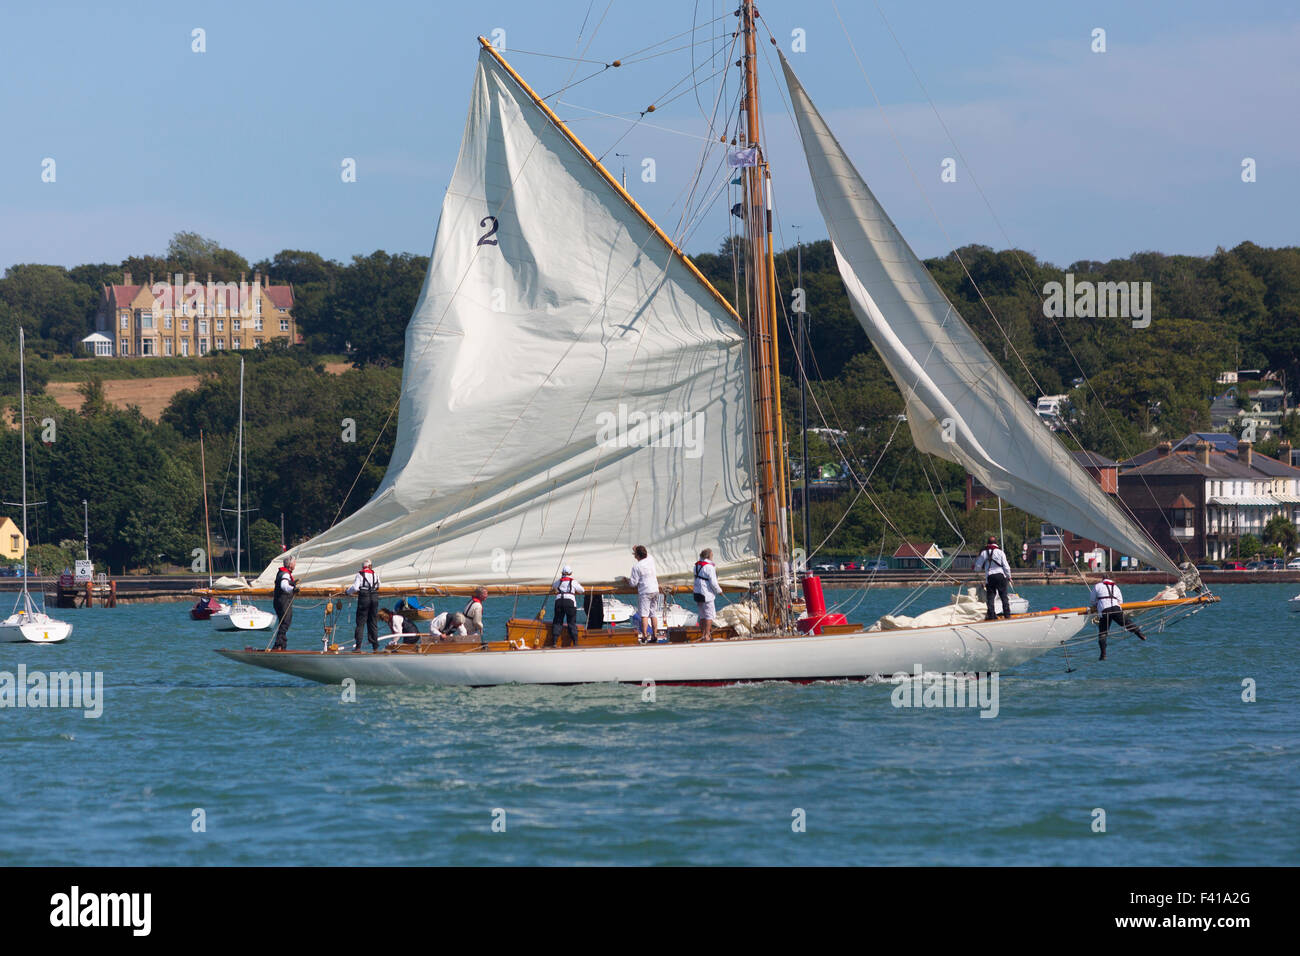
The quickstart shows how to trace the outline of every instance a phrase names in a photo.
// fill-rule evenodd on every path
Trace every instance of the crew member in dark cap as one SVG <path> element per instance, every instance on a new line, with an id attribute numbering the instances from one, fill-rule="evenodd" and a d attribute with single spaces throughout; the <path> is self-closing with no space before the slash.
<path id="1" fill-rule="evenodd" d="M 1001 597 L 1004 618 L 1010 618 L 1008 591 L 1011 577 L 1011 573 L 1008 561 L 995 536 L 990 536 L 986 545 L 975 562 L 975 572 L 984 571 L 986 575 L 986 620 L 995 620 L 995 596 Z"/>

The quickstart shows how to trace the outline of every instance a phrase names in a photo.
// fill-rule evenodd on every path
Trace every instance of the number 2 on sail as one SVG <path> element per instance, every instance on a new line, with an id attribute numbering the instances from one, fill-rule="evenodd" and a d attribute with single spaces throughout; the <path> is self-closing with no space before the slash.
<path id="1" fill-rule="evenodd" d="M 490 221 L 491 225 L 490 230 L 478 239 L 477 245 L 498 245 L 498 240 L 490 237 L 494 236 L 498 228 L 498 222 L 497 217 L 488 215 L 480 221 L 479 226 L 484 228 Z"/>

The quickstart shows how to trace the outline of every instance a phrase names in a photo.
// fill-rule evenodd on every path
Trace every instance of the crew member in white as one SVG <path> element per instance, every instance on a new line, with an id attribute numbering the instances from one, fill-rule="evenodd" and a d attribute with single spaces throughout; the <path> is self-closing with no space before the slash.
<path id="1" fill-rule="evenodd" d="M 578 629 L 577 624 L 576 595 L 583 593 L 583 587 L 573 576 L 572 569 L 566 565 L 561 570 L 561 576 L 552 584 L 555 597 L 553 620 L 550 634 L 545 643 L 544 647 L 554 647 L 562 627 L 567 627 L 568 634 L 567 639 L 561 642 L 561 646 L 576 646 Z"/>
<path id="2" fill-rule="evenodd" d="M 654 559 L 648 555 L 648 549 L 643 545 L 636 545 L 633 550 L 636 561 L 627 580 L 629 584 L 637 589 L 641 635 L 640 639 L 642 643 L 654 643 L 658 638 L 658 611 L 659 587 Z M 646 631 L 647 621 L 651 629 Z"/>
<path id="3" fill-rule="evenodd" d="M 373 650 L 378 650 L 378 617 L 379 597 L 378 592 L 380 581 L 378 574 L 373 569 L 371 559 L 365 559 L 352 584 L 345 593 L 357 595 L 357 601 L 353 652 L 361 652 L 363 631 L 367 632 Z"/>
<path id="4" fill-rule="evenodd" d="M 697 610 L 697 615 L 702 627 L 701 637 L 703 641 L 711 641 L 712 624 L 716 614 L 715 601 L 723 592 L 718 582 L 715 566 L 712 561 L 713 554 L 711 550 L 706 548 L 700 552 L 700 559 L 695 563 L 693 589 Z"/>
<path id="5" fill-rule="evenodd" d="M 457 612 L 441 612 L 431 622 L 430 634 L 433 639 L 454 641 L 467 636 L 463 615 Z"/>
<path id="6" fill-rule="evenodd" d="M 1122 609 L 1123 601 L 1122 592 L 1113 580 L 1107 577 L 1093 587 L 1090 607 L 1098 612 L 1098 639 L 1100 650 L 1099 660 L 1106 660 L 1107 632 L 1112 621 L 1134 634 L 1141 640 L 1146 640 L 1139 627 L 1126 616 Z"/>
<path id="7" fill-rule="evenodd" d="M 1010 618 L 1008 591 L 1011 579 L 1011 571 L 1006 555 L 999 546 L 995 536 L 990 536 L 986 546 L 981 552 L 975 563 L 974 568 L 976 572 L 982 571 L 986 573 L 986 620 L 995 620 L 995 596 L 1001 597 L 1004 618 Z"/>

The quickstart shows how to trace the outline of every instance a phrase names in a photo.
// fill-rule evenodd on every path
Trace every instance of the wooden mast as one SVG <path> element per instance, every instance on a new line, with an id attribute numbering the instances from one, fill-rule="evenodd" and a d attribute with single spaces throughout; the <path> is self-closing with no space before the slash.
<path id="1" fill-rule="evenodd" d="M 760 162 L 744 167 L 745 213 L 749 315 L 754 411 L 756 500 L 760 533 L 763 610 L 769 621 L 778 626 L 787 623 L 789 590 L 785 557 L 783 492 L 784 486 L 784 456 L 782 447 L 774 314 L 774 287 L 772 269 L 770 196 L 766 181 L 766 161 L 762 160 L 757 78 L 756 27 L 753 0 L 744 0 L 740 13 L 745 44 L 744 65 L 745 87 L 743 147 L 759 149 Z"/>

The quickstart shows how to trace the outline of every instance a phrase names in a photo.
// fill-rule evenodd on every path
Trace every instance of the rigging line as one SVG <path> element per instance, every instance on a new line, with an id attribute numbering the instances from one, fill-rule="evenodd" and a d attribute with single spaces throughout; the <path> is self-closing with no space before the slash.
<path id="1" fill-rule="evenodd" d="M 642 117 L 651 111 L 649 107 L 641 112 L 641 116 L 598 156 L 598 161 L 603 163 L 605 157 L 612 151 L 639 125 Z M 689 87 L 666 100 L 661 98 L 652 103 L 651 107 L 656 111 L 673 102 L 690 91 Z M 666 96 L 691 77 L 687 76 L 673 84 L 662 96 Z M 696 85 L 709 82 L 729 67 L 724 67 L 716 73 L 700 81 Z"/>
<path id="2" fill-rule="evenodd" d="M 580 63 L 587 63 L 607 65 L 604 60 L 567 56 L 544 52 L 524 50 L 512 47 L 508 50 L 512 56 L 517 55 L 531 55 L 548 58 L 570 61 Z M 581 36 L 578 37 L 580 42 Z"/>
<path id="3" fill-rule="evenodd" d="M 588 39 L 586 47 L 581 51 L 584 55 L 589 51 L 595 37 L 609 12 L 614 0 L 608 0 L 606 7 L 591 35 Z M 588 13 L 584 16 L 584 20 L 578 36 L 575 41 L 574 48 L 575 54 L 582 43 L 582 31 L 585 27 L 590 14 L 590 4 Z M 577 69 L 577 63 L 575 63 L 566 81 L 566 85 L 572 82 Z"/>
<path id="4" fill-rule="evenodd" d="M 724 33 L 694 41 L 684 45 L 633 59 L 626 59 L 619 61 L 623 66 L 643 63 L 667 55 L 689 49 L 694 53 L 694 48 L 698 46 L 704 46 L 724 39 L 729 35 Z M 692 60 L 691 73 L 695 71 L 694 61 Z M 716 59 L 716 52 L 709 59 Z"/>
<path id="5" fill-rule="evenodd" d="M 558 89 L 541 97 L 543 99 L 551 99 L 602 74 L 611 68 L 611 64 L 606 64 L 599 70 L 597 70 L 575 81 L 570 77 L 571 82 L 566 82 L 566 84 Z"/>
<path id="6" fill-rule="evenodd" d="M 898 37 L 877 0 L 875 6 L 886 28 L 935 115 L 940 125 L 979 194 L 1026 280 L 1033 295 L 1040 295 L 1019 251 L 1013 243 L 974 172 L 974 168 L 966 159 Z M 1050 321 L 1100 409 L 1107 424 L 1122 450 L 1131 458 L 1129 450 L 1104 403 L 1096 392 L 1091 381 L 1055 317 L 1046 316 Z M 1190 561 L 1191 557 L 1182 542 L 1171 535 L 1185 558 Z M 1154 493 L 1145 476 L 1139 473 L 1145 488 L 1154 500 Z M 1161 508 L 1160 513 L 1167 526 L 1172 529 L 1172 523 Z M 1071 431 L 1070 436 L 1085 450 L 1083 445 Z M 1136 517 L 1125 504 L 1125 509 L 1136 522 Z"/>
<path id="7" fill-rule="evenodd" d="M 557 106 L 581 110 L 594 114 L 591 118 L 602 117 L 634 124 L 641 122 L 631 116 L 604 112 L 596 109 L 565 101 L 557 101 Z M 649 123 L 641 123 L 645 128 L 652 129 L 690 138 L 712 143 L 721 146 L 715 138 L 710 137 Z M 575 120 L 565 120 L 570 123 Z"/>
<path id="8" fill-rule="evenodd" d="M 664 44 L 674 41 L 725 20 L 729 19 L 730 14 L 723 14 L 711 20 L 695 25 L 689 30 L 675 34 L 627 54 L 623 58 L 625 62 L 630 59 Z"/>
<path id="9" fill-rule="evenodd" d="M 838 8 L 837 0 L 832 0 L 832 5 L 859 68 L 898 151 L 924 201 L 949 244 L 953 245 L 953 240 L 937 211 L 930 200 L 902 146 L 900 141 L 867 74 Z M 1042 387 L 1018 348 L 994 312 L 959 251 L 954 247 L 952 255 L 962 267 L 962 271 L 978 295 L 980 302 L 1035 387 L 1042 393 Z M 1118 505 L 1118 509 L 1150 543 L 1151 548 L 1160 554 L 1164 551 L 1153 540 L 1122 500 L 1111 500 Z M 1064 430 L 1074 441 L 1083 447 L 1067 422 Z M 989 358 L 996 364 L 990 353 Z M 949 309 L 954 308 L 949 301 Z"/>

